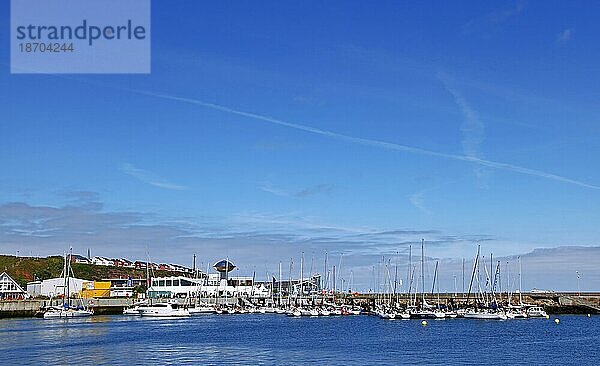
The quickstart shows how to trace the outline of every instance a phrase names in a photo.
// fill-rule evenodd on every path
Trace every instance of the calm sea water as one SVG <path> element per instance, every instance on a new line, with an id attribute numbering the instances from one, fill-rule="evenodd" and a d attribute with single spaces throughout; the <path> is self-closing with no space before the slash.
<path id="1" fill-rule="evenodd" d="M 383 320 L 370 316 L 329 317 L 325 318 L 294 318 L 272 314 L 244 314 L 240 315 L 207 315 L 181 319 L 154 319 L 120 316 L 96 316 L 88 319 L 62 320 L 28 319 L 0 319 L 0 363 L 8 365 L 21 364 L 59 364 L 128 365 L 141 364 L 164 365 L 170 364 L 271 365 L 335 364 L 340 365 L 395 364 L 511 364 L 600 365 L 600 316 L 560 316 L 560 324 L 556 325 L 553 318 L 504 321 L 487 321 L 463 319 L 431 320 L 426 327 L 416 320 Z"/>

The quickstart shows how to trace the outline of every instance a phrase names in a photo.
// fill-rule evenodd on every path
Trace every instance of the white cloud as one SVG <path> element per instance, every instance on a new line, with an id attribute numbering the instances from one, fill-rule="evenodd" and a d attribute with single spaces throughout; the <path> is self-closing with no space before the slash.
<path id="1" fill-rule="evenodd" d="M 573 33 L 573 29 L 569 28 L 568 28 L 566 29 L 565 29 L 561 32 L 558 35 L 556 39 L 557 42 L 561 44 L 564 43 L 568 42 L 572 37 Z"/>
<path id="2" fill-rule="evenodd" d="M 121 165 L 121 170 L 125 173 L 131 176 L 136 178 L 142 182 L 161 188 L 165 189 L 176 190 L 185 190 L 189 189 L 188 187 L 181 185 L 168 182 L 152 173 L 142 169 L 138 168 L 133 165 L 129 163 L 125 163 Z"/>
<path id="3" fill-rule="evenodd" d="M 424 192 L 419 192 L 413 194 L 409 196 L 409 200 L 411 204 L 422 212 L 428 214 L 430 213 L 428 209 L 427 209 L 425 205 Z"/>

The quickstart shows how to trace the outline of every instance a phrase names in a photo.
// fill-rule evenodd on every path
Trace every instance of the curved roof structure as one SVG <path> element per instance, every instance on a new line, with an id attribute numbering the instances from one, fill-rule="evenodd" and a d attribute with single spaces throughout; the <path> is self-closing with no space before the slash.
<path id="1" fill-rule="evenodd" d="M 219 272 L 228 272 L 232 271 L 232 270 L 237 267 L 231 262 L 226 260 L 221 260 L 216 263 L 215 263 L 213 267 Z"/>

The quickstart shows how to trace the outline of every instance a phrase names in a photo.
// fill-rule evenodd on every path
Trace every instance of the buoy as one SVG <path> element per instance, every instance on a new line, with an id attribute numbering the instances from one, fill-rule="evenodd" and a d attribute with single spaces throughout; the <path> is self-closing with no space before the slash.
<path id="1" fill-rule="evenodd" d="M 546 315 L 545 318 L 548 319 L 551 317 L 548 315 Z"/>
<path id="2" fill-rule="evenodd" d="M 428 325 L 427 324 L 427 321 L 423 320 L 421 324 L 424 326 Z"/>
<path id="3" fill-rule="evenodd" d="M 555 319 L 555 323 L 558 324 L 560 323 L 560 321 L 557 317 L 557 319 Z"/>
<path id="4" fill-rule="evenodd" d="M 591 317 L 591 314 L 587 314 L 587 317 Z"/>

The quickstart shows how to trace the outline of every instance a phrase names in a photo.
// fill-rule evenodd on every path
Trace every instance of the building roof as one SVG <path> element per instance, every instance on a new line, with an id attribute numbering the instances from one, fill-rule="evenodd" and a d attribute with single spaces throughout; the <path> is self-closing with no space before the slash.
<path id="1" fill-rule="evenodd" d="M 0 292 L 5 293 L 12 293 L 17 292 L 26 293 L 18 283 L 11 277 L 5 272 L 0 273 Z M 3 284 L 11 284 L 11 283 L 15 285 L 15 290 L 12 291 L 4 288 Z"/>
<path id="2" fill-rule="evenodd" d="M 216 263 L 215 263 L 213 267 L 219 272 L 229 272 L 236 268 L 236 266 L 230 261 L 226 260 L 222 260 Z"/>

